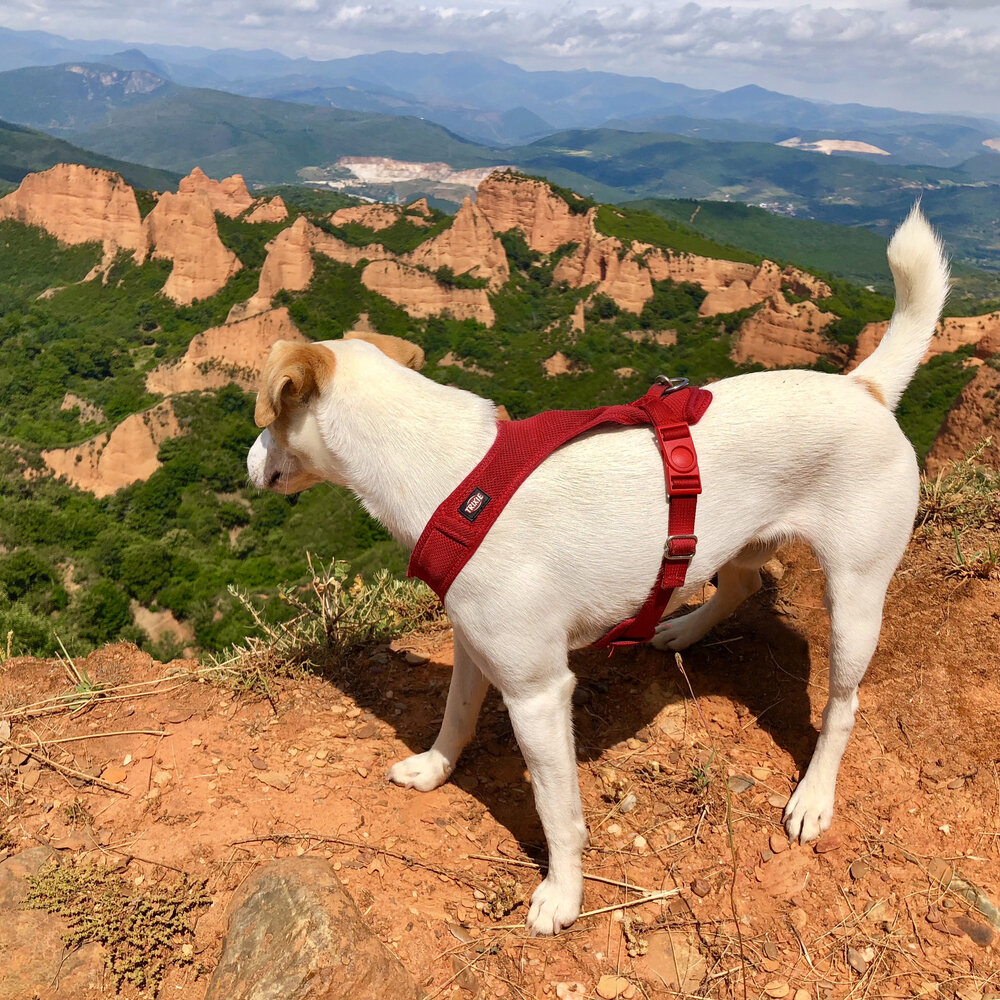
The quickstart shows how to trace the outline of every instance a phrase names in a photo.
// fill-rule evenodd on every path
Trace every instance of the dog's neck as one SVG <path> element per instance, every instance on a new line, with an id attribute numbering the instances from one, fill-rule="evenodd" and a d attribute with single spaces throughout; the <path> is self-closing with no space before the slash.
<path id="1" fill-rule="evenodd" d="M 393 364 L 377 386 L 353 387 L 350 405 L 336 405 L 336 451 L 340 456 L 347 485 L 359 496 L 367 510 L 402 544 L 412 549 L 435 510 L 481 460 L 496 438 L 496 409 L 493 403 L 465 391 L 439 384 Z"/>

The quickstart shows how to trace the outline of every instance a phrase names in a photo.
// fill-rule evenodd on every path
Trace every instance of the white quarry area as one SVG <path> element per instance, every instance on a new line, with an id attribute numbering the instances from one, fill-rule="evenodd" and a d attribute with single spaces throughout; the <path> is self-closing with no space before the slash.
<path id="1" fill-rule="evenodd" d="M 813 141 L 807 141 L 799 137 L 793 137 L 777 143 L 779 146 L 823 153 L 827 155 L 837 152 L 848 152 L 887 156 L 891 155 L 888 151 L 868 143 L 854 140 L 828 139 Z"/>

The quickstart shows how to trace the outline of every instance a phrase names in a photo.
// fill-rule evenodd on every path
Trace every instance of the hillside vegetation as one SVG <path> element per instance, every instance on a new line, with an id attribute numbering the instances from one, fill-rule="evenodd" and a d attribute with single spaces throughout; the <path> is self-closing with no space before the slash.
<path id="1" fill-rule="evenodd" d="M 517 227 L 499 234 L 510 277 L 496 288 L 466 268 L 439 267 L 433 275 L 439 289 L 472 292 L 489 300 L 493 324 L 441 314 L 416 316 L 363 281 L 370 258 L 389 253 L 395 260 L 447 237 L 460 222 L 430 209 L 400 214 L 393 224 L 378 231 L 360 221 L 332 221 L 331 214 L 351 202 L 340 195 L 283 187 L 288 220 L 258 224 L 216 213 L 218 235 L 244 265 L 216 295 L 181 306 L 161 294 L 171 264 L 155 259 L 140 266 L 121 251 L 101 278 L 82 280 L 103 256 L 99 243 L 66 247 L 41 230 L 10 221 L 0 223 L 0 339 L 6 358 L 0 374 L 0 611 L 0 639 L 12 632 L 11 651 L 52 654 L 60 638 L 75 655 L 124 634 L 166 658 L 185 644 L 215 651 L 243 638 L 252 622 L 226 589 L 231 585 L 260 596 L 273 619 L 289 613 L 276 588 L 306 579 L 308 551 L 320 560 L 347 559 L 355 573 L 404 572 L 406 555 L 344 489 L 322 486 L 288 499 L 246 489 L 245 456 L 254 439 L 253 396 L 236 385 L 173 395 L 171 405 L 182 433 L 159 444 L 159 469 L 103 499 L 52 477 L 42 452 L 80 445 L 159 401 L 145 384 L 149 372 L 182 357 L 196 334 L 224 324 L 232 308 L 254 296 L 270 244 L 303 214 L 322 238 L 334 238 L 361 258 L 352 265 L 314 250 L 312 278 L 304 288 L 276 291 L 272 305 L 285 307 L 300 332 L 311 339 L 337 338 L 360 323 L 419 344 L 427 354 L 426 375 L 495 399 L 517 419 L 548 408 L 586 408 L 635 398 L 661 371 L 701 383 L 760 366 L 733 360 L 737 334 L 762 305 L 704 316 L 706 289 L 691 280 L 651 280 L 651 297 L 633 311 L 614 299 L 632 293 L 621 284 L 567 278 L 584 250 L 572 240 L 544 253 Z M 592 214 L 565 215 L 604 266 L 641 269 L 652 244 L 662 261 L 717 260 L 756 270 L 762 263 L 758 253 L 724 245 L 660 215 L 602 207 Z M 921 455 L 929 448 L 945 413 L 972 372 L 960 363 L 969 349 L 940 356 L 918 374 L 899 416 Z M 835 315 L 815 364 L 829 371 L 852 345 L 865 322 L 887 318 L 892 301 L 829 277 L 831 295 L 816 302 Z M 176 638 L 152 642 L 135 623 L 138 608 L 172 614 Z M 498 183 L 514 190 L 537 183 L 506 175 Z M 799 299 L 788 285 L 778 293 L 791 309 Z M 140 205 L 154 202 L 140 191 Z"/>

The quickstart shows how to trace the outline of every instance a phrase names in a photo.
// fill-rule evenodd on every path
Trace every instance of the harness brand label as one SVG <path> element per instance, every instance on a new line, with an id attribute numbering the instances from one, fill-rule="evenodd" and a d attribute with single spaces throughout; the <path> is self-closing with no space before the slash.
<path id="1" fill-rule="evenodd" d="M 492 498 L 481 489 L 477 488 L 463 503 L 459 509 L 460 515 L 472 524 Z"/>

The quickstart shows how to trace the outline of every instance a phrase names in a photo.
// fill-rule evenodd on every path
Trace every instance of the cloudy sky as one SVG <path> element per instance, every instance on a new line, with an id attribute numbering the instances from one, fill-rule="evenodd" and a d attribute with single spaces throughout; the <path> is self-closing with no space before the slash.
<path id="1" fill-rule="evenodd" d="M 238 48 L 272 48 L 290 55 L 330 58 L 388 49 L 423 52 L 474 50 L 505 58 L 527 69 L 590 69 L 649 76 L 699 87 L 725 89 L 751 83 L 809 98 L 888 105 L 913 110 L 978 112 L 1000 117 L 1000 0 L 836 0 L 832 3 L 803 3 L 796 0 L 734 0 L 723 5 L 658 1 L 590 7 L 585 2 L 547 3 L 518 0 L 493 5 L 460 0 L 440 4 L 387 0 L 372 3 L 331 0 L 174 0 L 125 4 L 118 0 L 4 0 L 0 24 L 10 28 L 43 30 L 74 38 L 100 38 Z"/>

